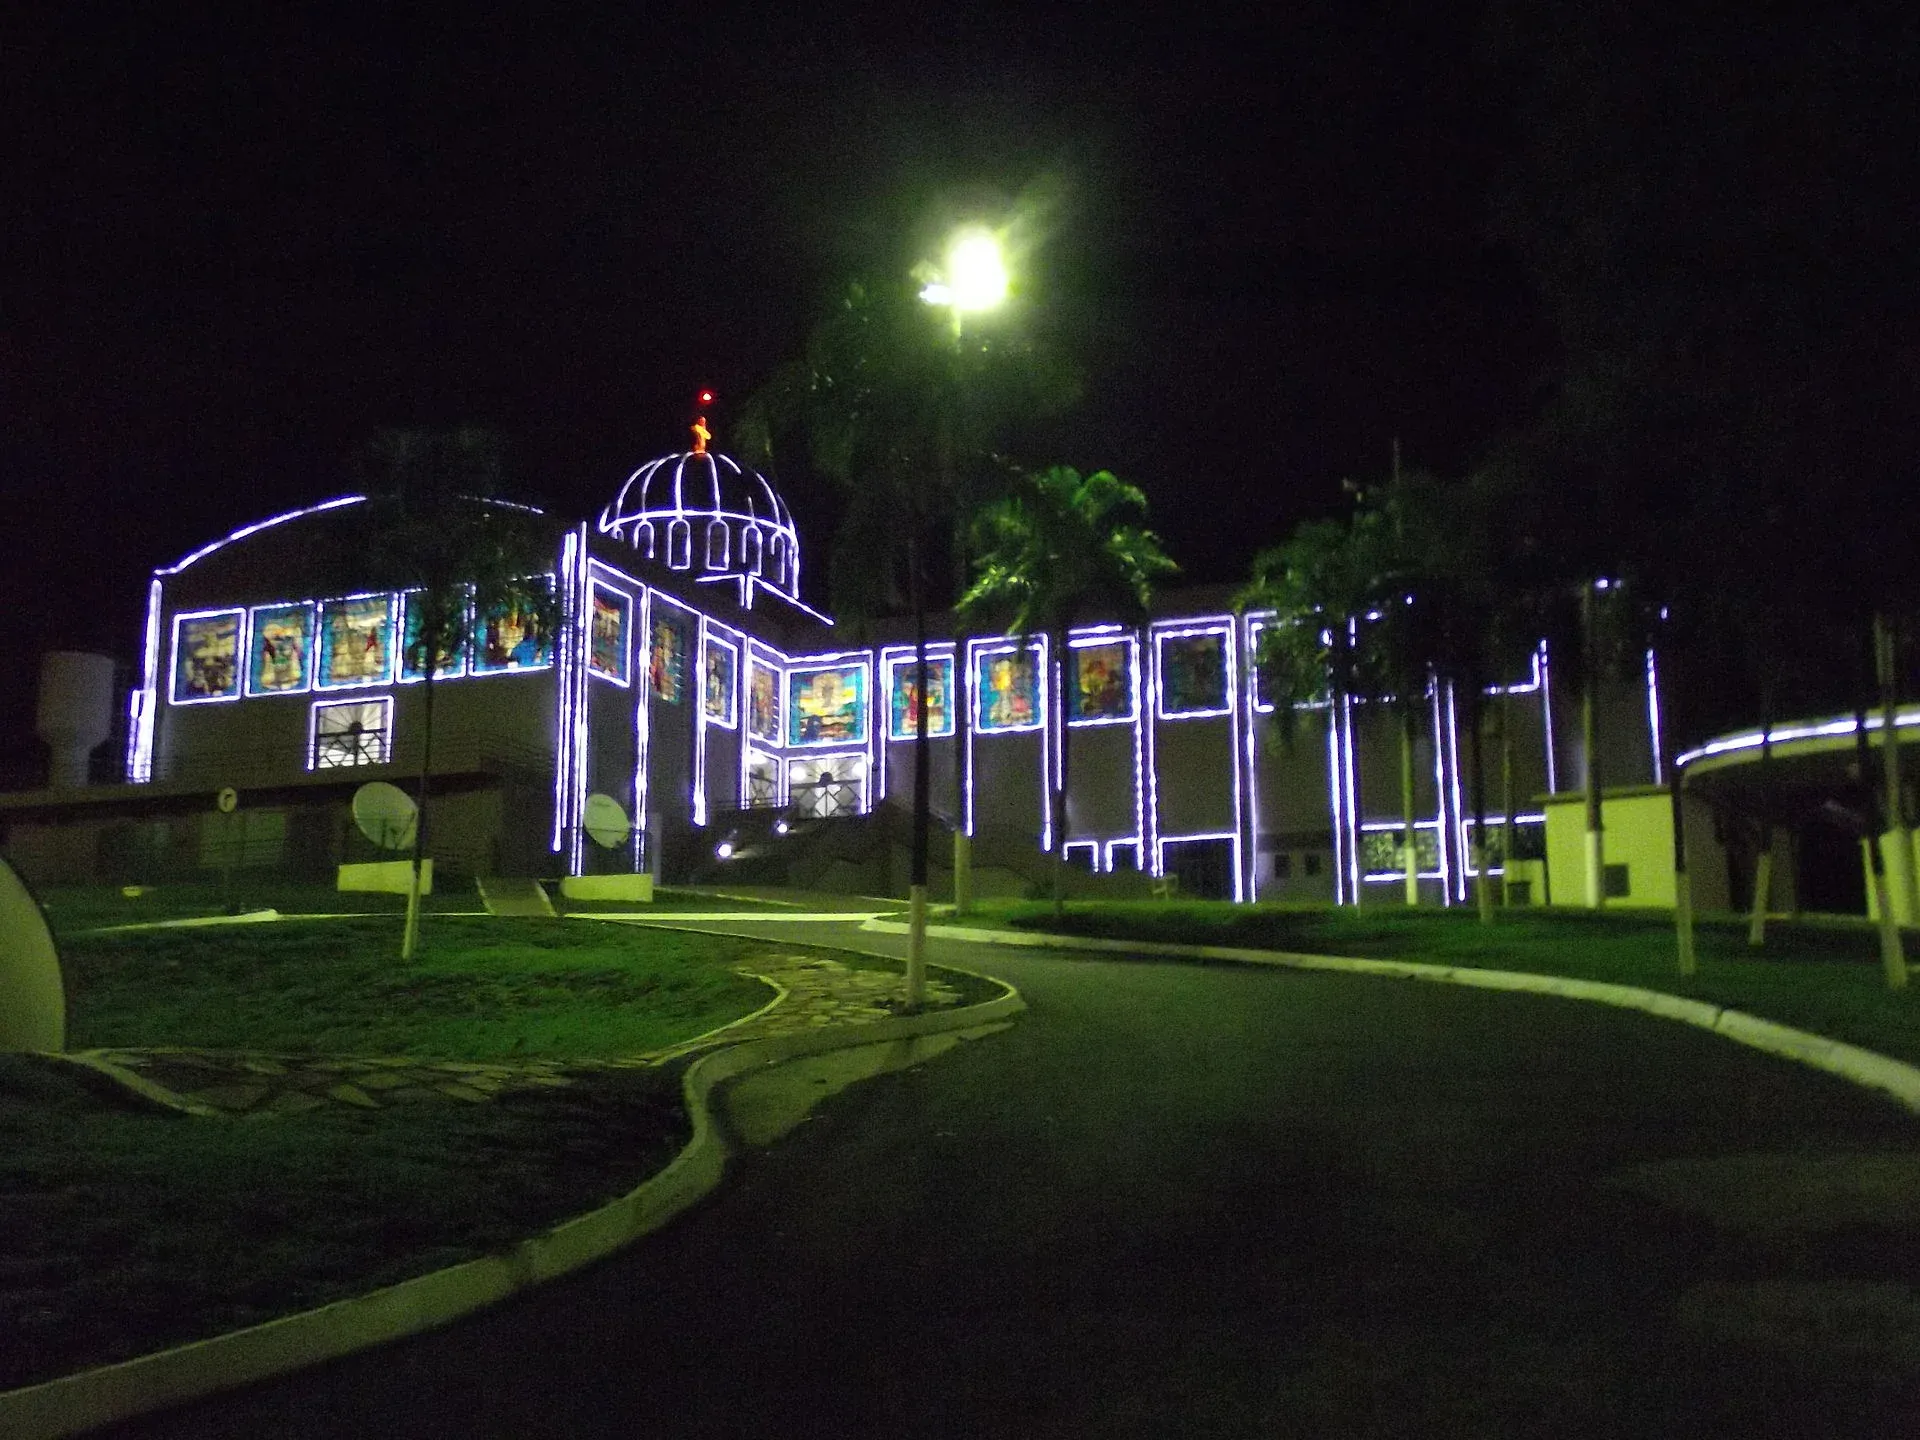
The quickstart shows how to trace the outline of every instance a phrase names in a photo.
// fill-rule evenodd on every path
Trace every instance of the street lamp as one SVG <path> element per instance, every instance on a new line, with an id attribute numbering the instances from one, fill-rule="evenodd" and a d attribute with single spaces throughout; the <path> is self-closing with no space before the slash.
<path id="1" fill-rule="evenodd" d="M 993 310 L 1006 301 L 1009 289 L 1009 278 L 1000 241 L 995 232 L 977 225 L 959 230 L 950 240 L 943 268 L 923 264 L 914 274 L 924 282 L 919 297 L 928 304 L 950 310 L 957 330 L 964 314 Z"/>
<path id="2" fill-rule="evenodd" d="M 1011 286 L 999 234 L 984 225 L 961 227 L 949 239 L 943 265 L 921 262 L 912 275 L 923 284 L 918 297 L 928 305 L 949 311 L 955 342 L 960 340 L 965 315 L 995 310 L 1006 301 Z M 928 689 L 924 645 L 916 648 L 915 682 L 918 693 L 918 735 L 915 756 L 916 803 L 914 849 L 916 883 L 910 886 L 909 939 L 906 981 L 909 1006 L 918 1006 L 924 996 L 926 888 L 924 874 L 926 793 L 930 782 L 930 761 L 924 736 Z M 966 794 L 970 781 L 967 738 L 969 691 L 965 646 L 957 644 L 953 664 L 953 690 L 948 699 L 954 710 L 956 806 L 953 845 L 953 893 L 955 914 L 965 915 L 971 907 L 971 847 L 965 824 Z M 952 491 L 954 407 L 964 402 L 962 377 L 957 366 L 942 411 L 938 457 L 942 492 Z"/>

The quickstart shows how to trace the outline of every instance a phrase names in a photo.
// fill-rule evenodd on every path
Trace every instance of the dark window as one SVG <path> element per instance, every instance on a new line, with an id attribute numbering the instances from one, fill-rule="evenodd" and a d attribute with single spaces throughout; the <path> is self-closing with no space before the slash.
<path id="1" fill-rule="evenodd" d="M 1177 878 L 1180 893 L 1200 898 L 1232 899 L 1234 891 L 1232 866 L 1233 848 L 1231 840 L 1221 839 L 1168 841 L 1163 848 L 1166 875 Z"/>
<path id="2" fill-rule="evenodd" d="M 1290 879 L 1292 874 L 1292 854 L 1285 852 L 1276 854 L 1274 862 L 1274 872 L 1276 877 L 1283 880 Z"/>
<path id="3" fill-rule="evenodd" d="M 1604 866 L 1603 883 L 1604 897 L 1611 899 L 1626 899 L 1630 893 L 1629 868 L 1628 864 L 1609 864 Z"/>
<path id="4" fill-rule="evenodd" d="M 1308 877 L 1318 877 L 1322 872 L 1322 856 L 1317 852 L 1307 852 L 1303 857 L 1303 864 L 1304 874 Z"/>

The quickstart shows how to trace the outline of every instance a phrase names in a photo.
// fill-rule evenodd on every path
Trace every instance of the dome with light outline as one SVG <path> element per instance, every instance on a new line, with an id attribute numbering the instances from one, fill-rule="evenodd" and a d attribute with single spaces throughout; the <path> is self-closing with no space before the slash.
<path id="1" fill-rule="evenodd" d="M 706 450 L 704 425 L 695 428 L 695 449 L 650 460 L 633 473 L 598 519 L 598 532 L 630 543 L 641 555 L 701 581 L 738 581 L 745 601 L 753 587 L 763 586 L 793 601 L 799 600 L 800 546 L 791 513 L 766 478 L 726 455 Z"/>

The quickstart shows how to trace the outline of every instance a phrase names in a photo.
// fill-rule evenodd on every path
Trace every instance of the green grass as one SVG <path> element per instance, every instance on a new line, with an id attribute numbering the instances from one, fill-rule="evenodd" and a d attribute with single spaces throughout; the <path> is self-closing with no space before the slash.
<path id="1" fill-rule="evenodd" d="M 398 917 L 81 934 L 61 946 L 68 988 L 69 1046 L 181 1046 L 303 1054 L 405 1054 L 474 1060 L 529 1057 L 608 1058 L 639 1053 L 696 1035 L 756 1009 L 769 997 L 764 985 L 732 973 L 732 965 L 769 949 L 768 943 L 613 925 L 441 916 L 429 920 L 422 951 L 411 964 L 398 961 Z"/>
<path id="2" fill-rule="evenodd" d="M 131 897 L 115 886 L 53 887 L 38 896 L 55 936 L 64 937 L 97 928 L 223 915 L 231 912 L 275 909 L 284 914 L 357 914 L 402 916 L 405 896 L 338 891 L 328 884 L 239 874 L 230 894 L 217 882 L 152 886 Z M 661 888 L 653 902 L 573 901 L 560 897 L 558 884 L 547 884 L 547 892 L 559 913 L 669 913 L 675 911 L 782 911 L 788 907 L 753 901 L 719 900 L 705 893 Z M 436 893 L 422 898 L 426 913 L 472 913 L 484 908 L 472 882 L 450 882 Z"/>
<path id="3" fill-rule="evenodd" d="M 129 1110 L 80 1083 L 71 1072 L 28 1056 L 0 1057 L 0 1278 L 0 1389 L 130 1356 L 352 1295 L 495 1250 L 623 1193 L 662 1166 L 686 1139 L 676 1071 L 646 1069 L 592 1074 L 567 1089 L 511 1092 L 488 1104 L 415 1106 L 368 1112 L 338 1108 L 244 1120 L 207 1120 Z"/>
<path id="4" fill-rule="evenodd" d="M 1096 937 L 1238 947 L 1521 971 L 1639 986 L 1739 1009 L 1920 1064 L 1920 987 L 1893 994 L 1884 986 L 1875 931 L 1848 921 L 1771 923 L 1764 949 L 1748 947 L 1744 922 L 1723 917 L 1700 920 L 1696 928 L 1697 974 L 1678 975 L 1672 919 L 1663 913 L 1532 909 L 1502 912 L 1491 926 L 1481 925 L 1471 908 L 1408 910 L 1394 907 L 1246 906 L 1200 901 L 1069 902 L 1064 922 L 1056 923 L 1049 903 L 983 901 L 965 923 Z M 1920 948 L 1908 934 L 1909 955 L 1920 965 Z"/>

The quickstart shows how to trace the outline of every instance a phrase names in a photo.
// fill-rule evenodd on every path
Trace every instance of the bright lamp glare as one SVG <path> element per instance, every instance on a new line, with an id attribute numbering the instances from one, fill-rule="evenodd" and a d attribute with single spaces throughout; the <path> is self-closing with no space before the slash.
<path id="1" fill-rule="evenodd" d="M 990 310 L 1005 301 L 1008 289 L 1008 277 L 998 240 L 989 232 L 977 230 L 964 233 L 955 239 L 949 254 L 945 289 L 950 293 L 946 303 L 961 311 Z"/>
<path id="2" fill-rule="evenodd" d="M 722 860 L 730 859 L 735 852 L 735 848 L 731 841 L 723 841 L 716 846 L 716 857 Z"/>

